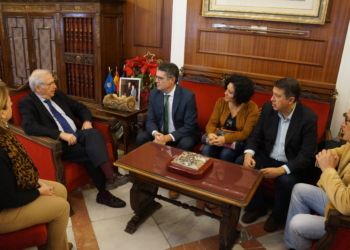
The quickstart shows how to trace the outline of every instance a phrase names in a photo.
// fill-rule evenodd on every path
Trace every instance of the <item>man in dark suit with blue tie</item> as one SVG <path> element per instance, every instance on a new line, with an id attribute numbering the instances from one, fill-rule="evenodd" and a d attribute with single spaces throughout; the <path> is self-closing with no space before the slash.
<path id="1" fill-rule="evenodd" d="M 99 192 L 96 200 L 98 203 L 113 207 L 125 207 L 125 202 L 114 196 L 108 191 L 128 182 L 128 177 L 115 172 L 109 158 L 105 140 L 102 134 L 97 130 L 92 128 L 92 116 L 90 110 L 83 104 L 70 98 L 61 91 L 56 90 L 54 79 L 49 71 L 41 69 L 34 70 L 29 79 L 29 85 L 33 92 L 30 93 L 18 103 L 22 118 L 22 126 L 27 135 L 46 136 L 62 142 L 62 160 L 80 163 L 84 163 L 87 170 Z M 80 119 L 82 123 L 77 122 L 76 118 Z"/>
<path id="2" fill-rule="evenodd" d="M 179 76 L 179 69 L 174 63 L 162 63 L 157 67 L 156 77 L 157 89 L 152 89 L 150 93 L 149 105 L 146 122 L 146 130 L 137 136 L 137 142 L 138 146 L 142 145 L 147 142 L 152 141 L 161 144 L 165 144 L 187 151 L 192 151 L 196 144 L 198 144 L 200 139 L 200 130 L 197 122 L 197 108 L 194 93 L 176 84 Z M 169 191 L 169 197 L 176 199 L 179 195 L 175 192 Z"/>

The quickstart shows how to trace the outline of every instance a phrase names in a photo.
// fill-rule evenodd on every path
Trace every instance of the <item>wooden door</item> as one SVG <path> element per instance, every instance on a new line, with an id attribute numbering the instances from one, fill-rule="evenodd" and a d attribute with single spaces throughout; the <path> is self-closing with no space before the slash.
<path id="1" fill-rule="evenodd" d="M 34 69 L 41 68 L 51 70 L 57 70 L 56 59 L 55 30 L 55 18 L 54 14 L 48 13 L 4 13 L 4 30 L 2 42 L 3 42 L 2 46 L 4 62 L 4 69 L 7 74 L 5 72 L 4 81 L 14 85 L 23 85 L 27 82 L 30 75 Z"/>

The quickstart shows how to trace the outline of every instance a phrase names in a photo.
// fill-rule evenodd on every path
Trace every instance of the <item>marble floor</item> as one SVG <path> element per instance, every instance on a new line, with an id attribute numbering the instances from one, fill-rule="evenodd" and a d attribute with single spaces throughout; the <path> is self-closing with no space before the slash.
<path id="1" fill-rule="evenodd" d="M 163 250 L 167 249 L 178 250 L 215 250 L 219 249 L 219 241 L 218 237 L 219 227 L 219 221 L 215 220 L 203 215 L 197 217 L 191 211 L 183 209 L 163 201 L 159 201 L 163 206 L 158 210 L 141 225 L 133 235 L 124 232 L 127 223 L 134 214 L 130 206 L 129 193 L 132 184 L 130 183 L 111 191 L 116 196 L 126 201 L 128 206 L 121 208 L 112 208 L 96 203 L 97 190 L 90 181 L 84 186 L 70 193 L 68 199 L 74 210 L 75 214 L 71 217 L 67 228 L 68 240 L 74 244 L 73 250 L 86 250 L 140 250 Z M 253 224 L 247 225 L 240 220 L 241 237 L 232 249 L 237 250 L 249 249 L 252 250 L 288 250 L 282 245 L 283 232 L 282 228 L 273 233 L 268 233 L 263 230 L 263 226 L 267 217 L 266 215 Z M 180 195 L 179 201 L 195 206 L 196 202 L 192 198 Z M 168 191 L 160 188 L 159 194 L 167 197 Z M 26 250 L 36 250 L 36 248 L 30 248 Z"/>

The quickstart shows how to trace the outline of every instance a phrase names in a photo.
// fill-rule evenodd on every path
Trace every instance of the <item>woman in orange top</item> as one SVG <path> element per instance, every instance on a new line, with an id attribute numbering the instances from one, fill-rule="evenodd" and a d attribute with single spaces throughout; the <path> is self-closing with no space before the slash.
<path id="1" fill-rule="evenodd" d="M 226 89 L 224 98 L 219 98 L 216 103 L 212 114 L 206 127 L 206 136 L 202 138 L 204 145 L 200 154 L 219 159 L 233 163 L 238 156 L 243 153 L 244 141 L 248 138 L 254 127 L 258 119 L 259 114 L 258 107 L 254 102 L 250 100 L 254 93 L 254 84 L 251 79 L 245 76 L 235 74 L 225 81 L 225 87 Z"/>

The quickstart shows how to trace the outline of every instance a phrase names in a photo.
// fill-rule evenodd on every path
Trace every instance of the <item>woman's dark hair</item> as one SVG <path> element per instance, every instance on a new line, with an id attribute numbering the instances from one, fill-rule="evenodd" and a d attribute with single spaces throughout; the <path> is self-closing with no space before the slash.
<path id="1" fill-rule="evenodd" d="M 225 89 L 227 89 L 227 87 L 231 82 L 234 86 L 234 96 L 233 98 L 236 105 L 240 105 L 240 104 L 248 102 L 250 100 L 254 93 L 254 84 L 255 84 L 249 77 L 241 75 L 235 74 L 225 80 Z"/>

